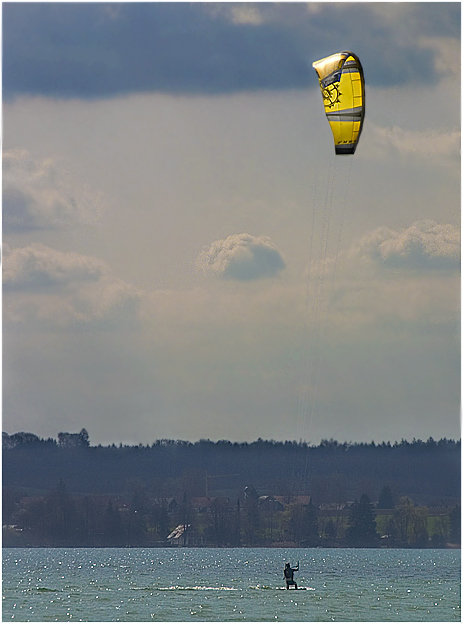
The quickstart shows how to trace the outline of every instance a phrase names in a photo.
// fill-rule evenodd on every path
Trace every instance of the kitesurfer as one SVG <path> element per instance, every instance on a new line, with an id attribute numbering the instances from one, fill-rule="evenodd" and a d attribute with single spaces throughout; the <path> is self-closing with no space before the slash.
<path id="1" fill-rule="evenodd" d="M 285 563 L 284 574 L 284 575 L 286 583 L 286 589 L 289 589 L 290 586 L 294 586 L 296 590 L 298 589 L 297 584 L 294 580 L 293 576 L 295 572 L 299 570 L 299 561 L 297 567 L 293 568 L 292 569 L 289 563 Z"/>

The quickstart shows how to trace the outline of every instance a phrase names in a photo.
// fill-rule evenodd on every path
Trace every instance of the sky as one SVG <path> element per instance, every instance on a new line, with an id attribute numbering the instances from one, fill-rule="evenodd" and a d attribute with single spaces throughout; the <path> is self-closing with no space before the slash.
<path id="1" fill-rule="evenodd" d="M 371 442 L 460 437 L 460 3 L 167 3 L 5 3 L 3 10 L 3 430 L 56 438 L 58 432 L 88 430 L 91 444 L 149 444 L 159 439 L 252 441 L 256 439 Z M 366 116 L 356 155 L 336 157 L 313 62 L 343 49 L 356 52 L 363 65 L 366 87 Z"/>

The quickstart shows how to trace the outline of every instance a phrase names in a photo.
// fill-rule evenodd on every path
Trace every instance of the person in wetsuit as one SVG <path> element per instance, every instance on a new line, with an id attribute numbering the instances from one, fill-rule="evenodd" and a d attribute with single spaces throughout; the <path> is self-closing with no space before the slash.
<path id="1" fill-rule="evenodd" d="M 291 568 L 290 564 L 286 562 L 284 570 L 284 575 L 286 583 L 286 589 L 289 589 L 290 586 L 294 586 L 296 590 L 298 589 L 297 584 L 294 580 L 293 576 L 295 571 L 299 571 L 299 562 L 296 568 Z"/>

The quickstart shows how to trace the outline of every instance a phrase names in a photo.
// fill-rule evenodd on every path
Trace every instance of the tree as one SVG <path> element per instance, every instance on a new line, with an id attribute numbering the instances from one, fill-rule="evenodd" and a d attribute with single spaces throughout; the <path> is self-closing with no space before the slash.
<path id="1" fill-rule="evenodd" d="M 238 547 L 241 546 L 241 508 L 240 501 L 238 498 L 236 506 L 235 519 L 233 532 L 232 539 L 232 546 Z"/>
<path id="2" fill-rule="evenodd" d="M 456 505 L 452 511 L 450 515 L 450 538 L 453 543 L 461 543 L 461 509 L 460 505 Z"/>
<path id="3" fill-rule="evenodd" d="M 49 536 L 57 546 L 73 544 L 75 540 L 75 507 L 68 494 L 64 481 L 61 478 L 56 488 L 49 493 L 45 499 L 45 508 L 47 532 Z"/>
<path id="4" fill-rule="evenodd" d="M 118 508 L 113 506 L 112 500 L 110 499 L 106 508 L 103 522 L 104 538 L 105 545 L 119 547 L 125 545 L 125 534 L 119 510 Z"/>
<path id="5" fill-rule="evenodd" d="M 78 433 L 74 433 L 62 432 L 58 433 L 58 443 L 60 447 L 64 448 L 85 447 L 89 447 L 89 435 L 86 429 L 84 428 Z"/>
<path id="6" fill-rule="evenodd" d="M 232 511 L 230 503 L 228 499 L 217 497 L 212 503 L 210 510 L 211 514 L 211 526 L 214 543 L 218 547 L 229 544 L 232 537 L 233 530 Z"/>
<path id="7" fill-rule="evenodd" d="M 304 532 L 304 521 L 305 519 L 304 508 L 301 504 L 293 503 L 286 508 L 285 515 L 287 514 L 288 518 L 287 524 L 293 541 L 299 544 L 303 538 Z"/>
<path id="8" fill-rule="evenodd" d="M 356 546 L 373 546 L 377 544 L 379 538 L 376 528 L 375 513 L 374 515 L 373 506 L 367 494 L 362 494 L 359 501 L 355 501 L 350 511 L 348 528 L 346 537 L 349 545 Z"/>
<path id="9" fill-rule="evenodd" d="M 389 541 L 385 542 L 389 544 L 394 544 L 397 539 L 397 528 L 396 523 L 393 517 L 389 516 L 385 527 L 384 534 L 387 540 Z"/>
<path id="10" fill-rule="evenodd" d="M 90 443 L 89 440 L 89 435 L 86 429 L 82 428 L 78 435 L 78 438 L 81 446 L 88 447 Z"/>
<path id="11" fill-rule="evenodd" d="M 410 537 L 411 527 L 414 515 L 414 508 L 415 506 L 412 499 L 408 497 L 401 497 L 395 513 L 395 521 L 397 529 L 397 534 L 398 540 L 404 544 L 408 544 Z"/>
<path id="12" fill-rule="evenodd" d="M 166 502 L 161 499 L 151 506 L 149 520 L 150 526 L 157 536 L 157 541 L 164 541 L 169 533 L 169 519 Z"/>
<path id="13" fill-rule="evenodd" d="M 439 516 L 433 519 L 432 527 L 433 529 L 431 538 L 431 542 L 434 547 L 444 547 L 449 540 L 450 532 L 450 516 Z"/>
<path id="14" fill-rule="evenodd" d="M 258 495 L 256 491 L 253 487 L 246 487 L 245 489 L 243 527 L 247 544 L 252 546 L 256 543 L 258 530 L 260 526 L 260 521 L 258 507 Z"/>
<path id="15" fill-rule="evenodd" d="M 316 510 L 311 501 L 308 505 L 304 505 L 296 503 L 289 505 L 286 512 L 288 515 L 288 527 L 291 532 L 292 539 L 298 544 L 311 545 L 316 544 L 318 539 L 318 522 Z"/>
<path id="16" fill-rule="evenodd" d="M 394 501 L 391 489 L 387 484 L 382 489 L 378 499 L 378 503 L 377 507 L 380 509 L 393 509 L 395 505 L 394 506 Z"/>
<path id="17" fill-rule="evenodd" d="M 334 540 L 337 536 L 337 532 L 335 523 L 334 523 L 333 519 L 330 518 L 325 524 L 324 526 L 323 533 L 326 539 L 330 540 Z"/>
<path id="18" fill-rule="evenodd" d="M 420 547 L 424 546 L 428 539 L 427 523 L 428 509 L 425 507 L 417 507 L 411 498 L 403 496 L 400 500 L 395 513 L 395 518 L 399 540 L 404 543 L 415 546 Z"/>
<path id="19" fill-rule="evenodd" d="M 3 525 L 11 524 L 11 519 L 14 513 L 18 508 L 21 497 L 20 493 L 12 488 L 6 487 L 2 487 L 2 519 Z"/>
<path id="20" fill-rule="evenodd" d="M 427 542 L 429 537 L 427 527 L 428 509 L 425 507 L 416 507 L 415 509 L 414 520 L 412 526 L 412 535 L 411 544 L 416 547 L 424 547 Z"/>
<path id="21" fill-rule="evenodd" d="M 79 539 L 78 544 L 88 547 L 101 546 L 100 540 L 103 534 L 102 518 L 103 514 L 103 507 L 95 496 L 85 495 L 76 501 L 77 513 L 77 531 Z"/>
<path id="22" fill-rule="evenodd" d="M 318 524 L 318 516 L 316 507 L 313 504 L 311 499 L 309 503 L 306 507 L 305 530 L 305 535 L 304 539 L 307 546 L 314 545 L 318 542 L 319 533 Z"/>

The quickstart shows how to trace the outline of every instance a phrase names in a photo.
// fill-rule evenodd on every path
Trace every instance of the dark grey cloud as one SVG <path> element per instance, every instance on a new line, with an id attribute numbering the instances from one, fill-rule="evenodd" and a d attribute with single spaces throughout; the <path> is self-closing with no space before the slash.
<path id="1" fill-rule="evenodd" d="M 370 85 L 392 85 L 407 82 L 426 83 L 437 79 L 434 61 L 435 50 L 421 48 L 419 38 L 423 36 L 460 37 L 460 3 L 404 3 L 407 12 L 402 18 L 395 3 L 353 3 L 221 3 L 131 2 L 122 3 L 4 3 L 3 8 L 3 94 L 6 99 L 23 94 L 38 94 L 57 97 L 97 98 L 137 92 L 202 93 L 225 93 L 244 90 L 305 88 L 318 85 L 310 62 L 341 49 L 352 49 L 361 57 Z"/>
<path id="2" fill-rule="evenodd" d="M 198 268 L 206 274 L 214 275 L 224 279 L 229 279 L 241 281 L 249 281 L 276 276 L 279 272 L 285 268 L 285 263 L 278 250 L 267 236 L 257 237 L 244 233 L 230 236 L 225 239 L 216 241 L 201 253 L 197 260 Z"/>

